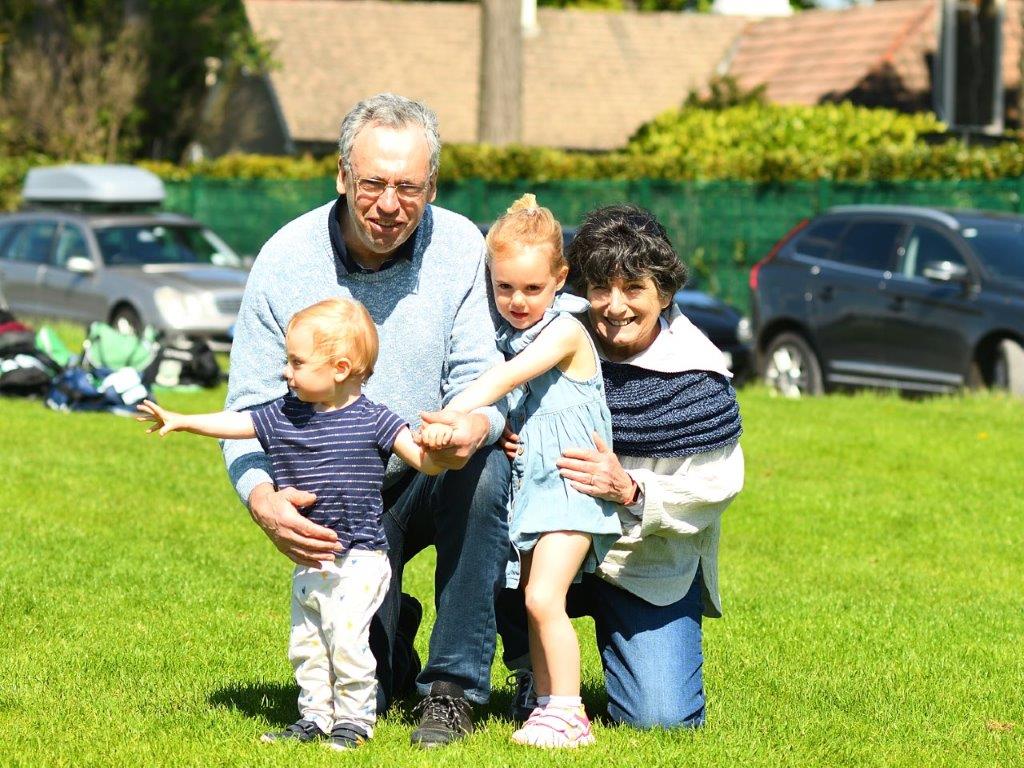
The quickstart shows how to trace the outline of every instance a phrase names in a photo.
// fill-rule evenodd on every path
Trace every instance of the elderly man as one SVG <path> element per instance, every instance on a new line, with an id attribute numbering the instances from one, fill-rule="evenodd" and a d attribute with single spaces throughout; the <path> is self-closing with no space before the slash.
<path id="1" fill-rule="evenodd" d="M 296 310 L 329 297 L 350 296 L 365 304 L 379 330 L 380 356 L 365 393 L 415 425 L 421 412 L 435 412 L 484 370 L 502 359 L 494 344 L 494 321 L 486 291 L 483 237 L 466 218 L 433 205 L 440 150 L 436 116 L 425 105 L 391 94 L 380 94 L 355 105 L 341 125 L 336 200 L 286 223 L 265 245 L 253 267 L 237 322 L 226 408 L 248 409 L 282 396 L 287 388 L 281 374 L 285 358 L 283 330 Z M 427 663 L 416 679 L 421 717 L 411 737 L 414 745 L 429 747 L 448 743 L 472 732 L 470 702 L 486 703 L 496 636 L 494 609 L 508 547 L 504 513 L 509 477 L 508 461 L 493 446 L 505 423 L 500 409 L 487 408 L 453 419 L 457 441 L 434 459 L 450 469 L 435 477 L 418 475 L 393 456 L 384 478 L 384 520 L 392 569 L 390 590 L 370 636 L 378 664 L 379 710 L 387 705 L 410 677 L 411 642 L 421 617 L 418 603 L 401 594 L 403 564 L 431 543 L 436 547 L 435 597 L 437 617 L 431 636 Z M 256 441 L 225 441 L 224 456 L 230 477 L 252 517 L 278 549 L 299 565 L 313 565 L 333 558 L 338 544 L 335 532 L 312 523 L 297 510 L 314 502 L 313 495 L 271 484 L 267 458 Z"/>

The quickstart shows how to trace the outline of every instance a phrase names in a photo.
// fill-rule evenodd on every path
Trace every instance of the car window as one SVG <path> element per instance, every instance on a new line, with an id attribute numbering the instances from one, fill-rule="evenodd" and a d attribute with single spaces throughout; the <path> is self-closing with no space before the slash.
<path id="1" fill-rule="evenodd" d="M 937 262 L 946 262 L 966 266 L 963 258 L 955 246 L 946 236 L 928 227 L 915 226 L 908 237 L 902 254 L 898 271 L 906 277 L 924 277 L 924 269 L 930 264 Z"/>
<path id="2" fill-rule="evenodd" d="M 49 259 L 52 243 L 57 227 L 56 221 L 40 221 L 26 224 L 14 234 L 6 253 L 6 258 L 15 261 L 27 263 L 42 264 L 46 263 Z"/>
<path id="3" fill-rule="evenodd" d="M 241 266 L 242 261 L 225 243 L 208 230 L 193 226 L 166 224 L 109 227 L 95 230 L 95 234 L 104 262 L 109 265 L 176 264 L 201 263 L 223 266 Z"/>
<path id="4" fill-rule="evenodd" d="M 882 221 L 859 221 L 850 225 L 843 237 L 836 254 L 836 259 L 845 264 L 880 271 L 888 270 L 892 268 L 897 238 L 903 226 L 900 222 Z"/>
<path id="5" fill-rule="evenodd" d="M 64 267 L 70 257 L 82 257 L 89 258 L 89 251 L 82 231 L 77 227 L 70 225 L 65 225 L 59 234 L 53 257 L 53 264 L 59 267 Z"/>
<path id="6" fill-rule="evenodd" d="M 963 229 L 961 234 L 971 246 L 986 270 L 998 279 L 1005 279 L 1024 283 L 1024 225 L 1014 222 L 999 222 L 980 225 Z"/>
<path id="7" fill-rule="evenodd" d="M 11 236 L 17 229 L 19 225 L 18 223 L 10 222 L 6 223 L 0 224 L 0 258 L 6 258 L 5 254 L 7 243 L 12 239 Z"/>
<path id="8" fill-rule="evenodd" d="M 798 239 L 794 245 L 795 250 L 797 254 L 813 258 L 830 258 L 836 243 L 846 226 L 848 221 L 832 218 L 812 223 Z"/>

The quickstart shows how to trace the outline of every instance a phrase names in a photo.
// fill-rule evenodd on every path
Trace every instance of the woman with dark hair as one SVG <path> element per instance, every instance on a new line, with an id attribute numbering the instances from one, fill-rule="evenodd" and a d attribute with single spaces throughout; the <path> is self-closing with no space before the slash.
<path id="1" fill-rule="evenodd" d="M 588 326 L 601 356 L 607 403 L 612 417 L 613 449 L 595 436 L 594 445 L 565 451 L 557 466 L 579 492 L 615 502 L 624 533 L 594 574 L 586 574 L 567 595 L 567 609 L 571 616 L 591 615 L 594 619 L 612 720 L 640 727 L 700 726 L 705 720 L 701 618 L 721 616 L 716 562 L 723 512 L 742 487 L 744 466 L 738 440 L 742 430 L 737 402 L 723 354 L 673 305 L 672 296 L 686 281 L 686 271 L 662 226 L 650 212 L 626 204 L 599 208 L 586 216 L 567 253 L 574 285 L 589 301 Z M 526 717 L 537 704 L 533 694 L 521 593 L 506 589 L 499 599 L 499 629 L 504 640 L 505 662 L 516 676 L 515 716 Z M 519 449 L 517 436 L 506 432 L 504 448 L 510 454 Z"/>

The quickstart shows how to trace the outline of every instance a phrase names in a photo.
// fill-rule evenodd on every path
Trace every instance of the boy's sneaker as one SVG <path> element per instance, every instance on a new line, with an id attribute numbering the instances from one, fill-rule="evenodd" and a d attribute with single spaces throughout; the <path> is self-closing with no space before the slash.
<path id="1" fill-rule="evenodd" d="M 261 735 L 260 740 L 265 743 L 272 743 L 282 741 L 310 742 L 328 739 L 328 735 L 312 720 L 301 719 L 288 726 L 284 730 L 275 732 L 268 732 Z"/>
<path id="2" fill-rule="evenodd" d="M 538 706 L 534 677 L 531 669 L 520 669 L 514 671 L 507 677 L 506 682 L 515 684 L 515 692 L 510 708 L 510 714 L 513 721 L 517 723 L 524 723 Z"/>
<path id="3" fill-rule="evenodd" d="M 582 706 L 573 710 L 557 708 L 549 707 L 535 709 L 523 727 L 513 733 L 512 738 L 515 743 L 543 748 L 575 748 L 592 744 L 594 740 L 589 721 Z"/>
<path id="4" fill-rule="evenodd" d="M 438 680 L 432 684 L 430 691 L 412 711 L 421 713 L 418 726 L 412 733 L 410 738 L 412 745 L 422 748 L 430 748 L 442 746 L 461 739 L 473 732 L 472 713 L 470 703 L 465 699 L 463 689 L 456 684 Z"/>
<path id="5" fill-rule="evenodd" d="M 356 748 L 362 745 L 367 741 L 369 737 L 368 733 L 358 726 L 348 723 L 339 723 L 332 728 L 328 745 L 331 749 L 338 750 L 344 750 Z"/>

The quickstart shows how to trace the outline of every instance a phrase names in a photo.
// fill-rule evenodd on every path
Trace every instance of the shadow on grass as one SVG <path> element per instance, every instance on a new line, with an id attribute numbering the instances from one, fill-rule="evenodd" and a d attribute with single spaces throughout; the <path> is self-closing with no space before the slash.
<path id="1" fill-rule="evenodd" d="M 277 683 L 249 683 L 232 685 L 213 692 L 207 699 L 212 707 L 236 710 L 249 717 L 266 719 L 270 725 L 283 727 L 294 722 L 296 718 L 298 689 L 294 685 Z"/>
<path id="2" fill-rule="evenodd" d="M 210 694 L 208 701 L 212 707 L 236 710 L 248 717 L 264 719 L 272 726 L 285 727 L 296 719 L 298 690 L 294 685 L 277 683 L 242 683 L 223 688 Z M 487 705 L 475 707 L 478 717 L 510 720 L 510 711 L 515 691 L 514 685 L 494 689 Z M 607 696 L 603 686 L 586 683 L 582 687 L 582 696 L 587 712 L 601 719 L 606 719 Z M 413 711 L 421 698 L 414 694 L 403 699 L 395 701 L 389 709 L 388 715 L 407 723 L 414 723 L 419 716 Z"/>

